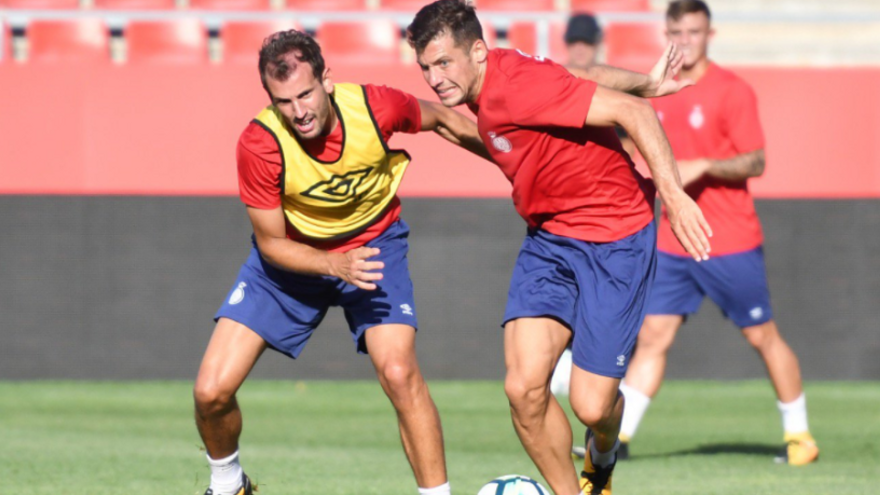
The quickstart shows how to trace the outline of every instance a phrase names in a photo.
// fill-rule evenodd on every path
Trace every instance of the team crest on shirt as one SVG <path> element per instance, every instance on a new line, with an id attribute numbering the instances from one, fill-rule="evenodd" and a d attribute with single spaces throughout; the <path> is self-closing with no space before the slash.
<path id="1" fill-rule="evenodd" d="M 692 111 L 689 116 L 689 123 L 693 129 L 699 129 L 704 125 L 705 119 L 702 110 L 701 105 L 695 105 Z"/>
<path id="2" fill-rule="evenodd" d="M 333 175 L 330 179 L 316 183 L 300 194 L 304 196 L 323 201 L 337 203 L 343 203 L 351 199 L 356 199 L 358 194 L 358 188 L 373 169 L 371 167 L 347 173 L 343 175 Z"/>
<path id="3" fill-rule="evenodd" d="M 488 135 L 491 140 L 493 147 L 497 150 L 504 153 L 509 153 L 512 149 L 512 144 L 506 137 L 502 136 L 497 136 L 495 132 L 489 131 Z"/>
<path id="4" fill-rule="evenodd" d="M 230 305 L 234 305 L 239 304 L 243 300 L 245 296 L 245 292 L 244 290 L 247 285 L 244 281 L 238 284 L 238 285 L 231 295 L 228 302 Z"/>

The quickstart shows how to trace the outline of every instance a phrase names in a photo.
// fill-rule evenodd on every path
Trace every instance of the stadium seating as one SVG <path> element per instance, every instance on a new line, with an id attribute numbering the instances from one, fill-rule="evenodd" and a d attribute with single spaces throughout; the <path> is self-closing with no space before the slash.
<path id="1" fill-rule="evenodd" d="M 94 0 L 94 8 L 101 10 L 130 10 L 134 11 L 141 10 L 171 10 L 176 7 L 175 0 Z"/>
<path id="2" fill-rule="evenodd" d="M 572 11 L 579 12 L 619 12 L 650 11 L 650 0 L 570 0 L 570 7 Z"/>
<path id="3" fill-rule="evenodd" d="M 367 9 L 366 0 L 286 0 L 286 9 L 291 10 L 333 11 L 359 11 Z"/>
<path id="4" fill-rule="evenodd" d="M 109 41 L 109 29 L 101 19 L 79 19 L 58 21 L 50 20 L 36 20 L 27 25 L 26 34 L 28 41 L 28 63 L 71 63 L 82 64 L 110 62 Z"/>
<path id="5" fill-rule="evenodd" d="M 515 22 L 510 25 L 507 33 L 507 37 L 510 48 L 518 49 L 530 55 L 534 55 L 538 54 L 538 34 L 536 24 L 531 22 Z M 544 55 L 559 63 L 564 63 L 567 58 L 566 50 L 564 39 L 565 24 L 558 22 L 549 22 L 548 39 L 549 53 Z"/>
<path id="6" fill-rule="evenodd" d="M 372 20 L 357 22 L 327 22 L 320 25 L 317 30 L 316 37 L 322 48 L 323 53 L 330 66 L 334 64 L 387 64 L 400 62 L 401 52 L 401 36 L 399 27 L 392 20 Z"/>
<path id="7" fill-rule="evenodd" d="M 0 0 L 0 10 L 5 9 L 39 10 L 46 9 L 50 9 L 71 10 L 79 8 L 79 0 Z"/>
<path id="8" fill-rule="evenodd" d="M 410 12 L 414 14 L 420 10 L 421 8 L 430 3 L 430 0 L 380 0 L 379 8 L 383 10 L 388 10 Z"/>
<path id="9" fill-rule="evenodd" d="M 476 6 L 479 11 L 550 11 L 555 10 L 555 0 L 476 0 Z"/>
<path id="10" fill-rule="evenodd" d="M 227 63 L 235 63 L 249 65 L 256 67 L 259 51 L 263 41 L 266 37 L 274 32 L 291 29 L 299 29 L 298 25 L 293 20 L 277 20 L 273 21 L 231 21 L 224 24 L 220 31 L 223 42 L 223 60 Z"/>
<path id="11" fill-rule="evenodd" d="M 189 0 L 189 5 L 190 9 L 203 10 L 247 11 L 270 10 L 270 0 Z"/>
<path id="12" fill-rule="evenodd" d="M 650 70 L 659 58 L 666 46 L 666 41 L 662 24 L 648 23 L 616 23 L 608 25 L 605 29 L 604 40 L 606 50 L 606 64 L 635 71 L 644 72 Z"/>
<path id="13" fill-rule="evenodd" d="M 192 18 L 163 21 L 131 21 L 125 29 L 125 36 L 127 43 L 127 59 L 129 63 L 186 64 L 195 64 L 207 62 L 208 58 L 207 43 L 207 31 L 200 20 Z"/>

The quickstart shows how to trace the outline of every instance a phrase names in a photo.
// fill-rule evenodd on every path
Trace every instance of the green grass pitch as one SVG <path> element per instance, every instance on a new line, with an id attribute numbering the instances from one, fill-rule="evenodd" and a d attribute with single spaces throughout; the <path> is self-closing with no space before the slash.
<path id="1" fill-rule="evenodd" d="M 646 417 L 632 447 L 633 460 L 619 465 L 614 480 L 615 494 L 689 494 L 872 495 L 880 493 L 880 385 L 876 382 L 814 382 L 806 384 L 811 428 L 822 449 L 819 463 L 799 469 L 775 464 L 771 461 L 781 445 L 781 427 L 772 392 L 767 382 L 672 382 L 667 383 Z M 19 495 L 150 495 L 165 494 L 202 495 L 208 481 L 208 469 L 192 419 L 191 382 L 61 382 L 0 382 L 0 493 Z M 348 495 L 414 495 L 416 487 L 400 446 L 394 413 L 376 382 L 330 382 L 256 381 L 247 383 L 238 396 L 246 419 L 242 441 L 242 463 L 259 487 L 259 495 L 293 494 Z M 506 401 L 500 382 L 436 382 L 429 384 L 443 418 L 451 484 L 456 495 L 475 494 L 483 483 L 499 475 L 516 473 L 541 478 L 521 448 L 511 425 Z"/>

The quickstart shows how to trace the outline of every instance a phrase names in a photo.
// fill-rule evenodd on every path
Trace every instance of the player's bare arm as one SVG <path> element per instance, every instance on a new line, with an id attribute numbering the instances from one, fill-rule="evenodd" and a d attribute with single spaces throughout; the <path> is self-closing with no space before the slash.
<path id="1" fill-rule="evenodd" d="M 592 126 L 604 126 L 619 125 L 627 131 L 641 151 L 648 164 L 661 199 L 666 207 L 673 231 L 686 251 L 698 261 L 707 259 L 710 249 L 709 238 L 712 232 L 700 209 L 684 190 L 669 143 L 654 110 L 645 100 L 600 86 L 596 90 L 585 123 Z"/>
<path id="2" fill-rule="evenodd" d="M 674 43 L 669 43 L 664 52 L 649 74 L 644 74 L 604 65 L 598 65 L 585 69 L 568 68 L 569 72 L 580 78 L 591 80 L 605 87 L 640 97 L 658 97 L 673 94 L 695 83 L 689 79 L 679 80 L 675 79 L 681 69 L 683 62 L 683 54 Z"/>
<path id="3" fill-rule="evenodd" d="M 744 153 L 728 159 L 718 160 L 706 158 L 679 162 L 679 170 L 685 187 L 705 175 L 729 181 L 741 181 L 763 175 L 765 167 L 765 154 L 763 149 Z"/>
<path id="4" fill-rule="evenodd" d="M 261 209 L 248 207 L 247 212 L 253 226 L 255 236 L 260 253 L 264 260 L 273 266 L 283 270 L 310 275 L 327 275 L 337 277 L 364 290 L 375 290 L 376 286 L 374 282 L 382 279 L 382 274 L 376 270 L 384 269 L 384 263 L 367 259 L 379 254 L 379 249 L 364 246 L 342 253 L 324 251 L 289 239 L 286 235 L 286 224 L 281 206 L 273 209 Z"/>
<path id="5" fill-rule="evenodd" d="M 487 160 L 493 161 L 480 138 L 476 124 L 470 119 L 456 111 L 437 103 L 419 100 L 421 114 L 421 131 L 433 131 L 445 139 Z"/>

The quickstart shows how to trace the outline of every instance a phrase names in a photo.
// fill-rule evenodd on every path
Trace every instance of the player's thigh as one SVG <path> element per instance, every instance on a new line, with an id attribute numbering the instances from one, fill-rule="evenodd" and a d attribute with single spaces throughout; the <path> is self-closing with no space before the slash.
<path id="1" fill-rule="evenodd" d="M 698 266 L 694 273 L 706 293 L 721 309 L 723 313 L 741 328 L 756 326 L 770 321 L 773 317 L 763 252 L 761 247 L 746 252 L 714 257 Z"/>
<path id="2" fill-rule="evenodd" d="M 208 395 L 231 395 L 238 389 L 252 369 L 254 365 L 268 345 L 265 340 L 243 324 L 227 318 L 220 318 L 216 325 L 201 364 L 196 382 L 196 391 Z"/>
<path id="3" fill-rule="evenodd" d="M 517 389 L 520 394 L 529 389 L 545 388 L 560 357 L 571 337 L 571 330 L 565 325 L 556 319 L 544 317 L 524 317 L 508 321 L 504 328 L 504 347 L 508 386 Z"/>
<path id="4" fill-rule="evenodd" d="M 398 220 L 377 238 L 366 245 L 380 249 L 380 254 L 370 260 L 384 262 L 383 279 L 375 282 L 378 287 L 374 290 L 365 290 L 341 282 L 341 294 L 338 304 L 342 307 L 358 352 L 372 354 L 373 350 L 366 336 L 371 333 L 382 333 L 373 330 L 386 326 L 411 328 L 413 341 L 418 324 L 414 296 L 414 289 L 408 266 L 408 240 L 409 228 L 403 220 Z"/>
<path id="5" fill-rule="evenodd" d="M 371 327 L 364 332 L 365 345 L 369 351 L 370 358 L 374 366 L 380 373 L 388 370 L 389 367 L 405 368 L 409 370 L 418 370 L 415 347 L 416 329 L 410 325 L 396 324 L 384 324 Z"/>
<path id="6" fill-rule="evenodd" d="M 615 378 L 622 378 L 625 373 L 640 329 L 646 313 L 647 300 L 654 280 L 657 260 L 653 222 L 641 231 L 618 241 L 609 243 L 581 243 L 579 256 L 572 260 L 572 268 L 575 272 L 579 291 L 572 349 L 574 366 L 595 374 Z"/>
<path id="7" fill-rule="evenodd" d="M 672 345 L 678 330 L 683 323 L 684 317 L 680 315 L 657 315 L 647 314 L 638 335 L 636 353 L 666 353 Z"/>

